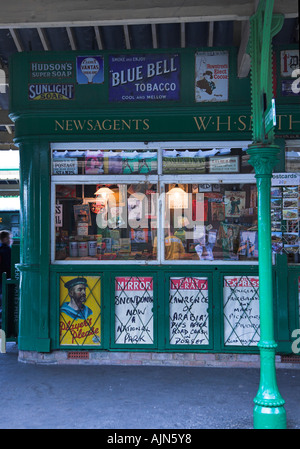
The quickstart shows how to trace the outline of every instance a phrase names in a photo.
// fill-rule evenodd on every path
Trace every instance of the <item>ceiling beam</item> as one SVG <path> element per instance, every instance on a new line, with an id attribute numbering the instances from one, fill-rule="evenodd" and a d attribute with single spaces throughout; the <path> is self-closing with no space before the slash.
<path id="1" fill-rule="evenodd" d="M 51 47 L 47 36 L 46 33 L 46 32 L 43 28 L 39 28 L 38 26 L 37 30 L 40 39 L 43 46 L 43 49 L 46 51 L 51 51 Z"/>
<path id="2" fill-rule="evenodd" d="M 250 70 L 251 60 L 250 56 L 247 52 L 246 54 L 249 39 L 250 35 L 250 22 L 249 20 L 242 23 L 241 34 L 240 44 L 238 53 L 237 62 L 237 74 L 239 78 L 243 78 L 248 76 Z"/>
<path id="3" fill-rule="evenodd" d="M 103 50 L 103 44 L 100 32 L 100 28 L 98 26 L 94 26 L 95 35 L 97 44 L 99 50 Z"/>
<path id="4" fill-rule="evenodd" d="M 72 50 L 77 50 L 77 47 L 75 38 L 74 31 L 72 28 L 68 26 L 66 29 L 70 44 Z"/>
<path id="5" fill-rule="evenodd" d="M 126 49 L 129 50 L 131 49 L 130 37 L 129 33 L 129 29 L 128 25 L 123 25 L 123 29 L 125 38 L 125 41 Z"/>
<path id="6" fill-rule="evenodd" d="M 214 30 L 214 22 L 212 21 L 209 22 L 208 39 L 208 44 L 207 42 L 208 47 L 212 47 L 213 46 Z"/>
<path id="7" fill-rule="evenodd" d="M 0 109 L 0 126 L 14 126 L 14 124 L 11 120 L 8 115 L 9 111 L 7 110 Z"/>
<path id="8" fill-rule="evenodd" d="M 180 24 L 180 36 L 181 48 L 185 48 L 186 44 L 186 38 L 185 27 L 185 23 L 183 22 L 181 23 Z"/>
<path id="9" fill-rule="evenodd" d="M 157 49 L 158 47 L 158 42 L 157 35 L 156 24 L 151 24 L 152 40 L 152 44 L 154 49 Z"/>
<path id="10" fill-rule="evenodd" d="M 12 127 L 8 125 L 5 125 L 5 127 L 8 133 L 11 134 L 12 134 Z"/>
<path id="11" fill-rule="evenodd" d="M 15 44 L 18 51 L 19 52 L 20 52 L 24 51 L 24 47 L 23 43 L 20 38 L 18 30 L 13 28 L 9 28 L 9 30 L 13 39 Z"/>

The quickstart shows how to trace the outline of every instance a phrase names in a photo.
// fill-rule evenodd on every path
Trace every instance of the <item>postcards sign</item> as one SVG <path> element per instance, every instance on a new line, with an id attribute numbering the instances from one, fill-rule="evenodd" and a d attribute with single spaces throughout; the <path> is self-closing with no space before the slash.
<path id="1" fill-rule="evenodd" d="M 156 101 L 171 100 L 176 101 L 180 99 L 180 56 L 177 54 L 159 54 L 141 55 L 114 55 L 109 57 L 109 101 L 113 102 L 126 101 Z"/>

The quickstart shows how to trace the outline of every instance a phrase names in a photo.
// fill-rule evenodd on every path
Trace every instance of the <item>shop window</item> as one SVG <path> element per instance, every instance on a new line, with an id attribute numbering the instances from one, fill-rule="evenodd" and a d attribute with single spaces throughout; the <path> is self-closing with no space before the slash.
<path id="1" fill-rule="evenodd" d="M 299 262 L 299 185 L 285 185 L 283 186 L 273 186 L 271 189 L 271 220 L 272 242 L 272 248 L 273 254 L 286 254 L 288 258 L 288 263 L 295 263 Z"/>
<path id="2" fill-rule="evenodd" d="M 153 323 L 153 277 L 122 276 L 115 278 L 115 344 L 134 344 L 138 345 L 153 344 L 154 340 Z"/>
<path id="3" fill-rule="evenodd" d="M 173 345 L 209 345 L 209 326 L 208 303 L 208 279 L 199 277 L 171 277 L 170 282 L 169 307 L 169 327 L 170 337 L 169 342 Z"/>
<path id="4" fill-rule="evenodd" d="M 258 276 L 224 276 L 223 293 L 224 329 L 224 346 L 256 346 L 259 341 L 260 337 L 259 300 L 259 280 Z"/>
<path id="5" fill-rule="evenodd" d="M 56 211 L 56 243 L 55 260 L 152 260 L 156 258 L 153 248 L 156 235 L 156 194 L 157 188 L 156 184 L 144 183 L 130 184 L 83 184 L 67 185 L 57 184 L 55 189 L 56 201 L 55 207 Z"/>
<path id="6" fill-rule="evenodd" d="M 165 191 L 164 251 L 165 260 L 192 260 L 211 261 L 215 260 L 230 261 L 252 261 L 258 259 L 258 243 L 256 191 L 256 185 L 250 184 L 165 184 Z"/>
<path id="7" fill-rule="evenodd" d="M 215 148 L 195 149 L 191 150 L 185 149 L 163 149 L 163 174 L 207 174 L 242 173 L 253 173 L 254 169 L 248 162 L 250 156 L 246 153 L 247 148 Z"/>
<path id="8" fill-rule="evenodd" d="M 287 174 L 274 175 L 272 180 L 271 197 L 271 219 L 272 241 L 272 248 L 273 254 L 286 254 L 289 263 L 300 263 L 299 246 L 299 197 L 300 191 L 299 181 L 300 163 L 300 143 L 293 141 L 288 144 L 285 150 L 285 165 Z"/>
<path id="9" fill-rule="evenodd" d="M 285 152 L 285 160 L 286 172 L 300 172 L 300 143 L 299 141 L 297 145 L 287 146 Z"/>
<path id="10" fill-rule="evenodd" d="M 199 143 L 182 143 L 175 145 L 165 142 L 139 143 L 53 144 L 52 159 L 52 262 L 68 261 L 75 263 L 84 260 L 92 262 L 111 261 L 142 263 L 178 263 L 182 260 L 203 263 L 213 262 L 248 263 L 258 263 L 257 223 L 257 193 L 253 168 L 248 164 L 247 145 L 236 145 L 224 144 L 224 148 L 211 145 L 199 150 Z"/>
<path id="11" fill-rule="evenodd" d="M 136 150 L 101 150 L 71 150 L 56 150 L 53 152 L 52 169 L 52 175 L 109 175 L 142 174 L 153 174 L 157 173 L 157 152 L 154 150 L 150 151 Z"/>

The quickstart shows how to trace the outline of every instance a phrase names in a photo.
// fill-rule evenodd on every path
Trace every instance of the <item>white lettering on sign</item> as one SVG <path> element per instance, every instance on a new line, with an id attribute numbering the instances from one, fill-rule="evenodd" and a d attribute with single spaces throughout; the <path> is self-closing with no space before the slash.
<path id="1" fill-rule="evenodd" d="M 143 66 L 138 66 L 136 67 L 132 67 L 125 70 L 121 70 L 117 72 L 112 72 L 111 78 L 112 82 L 112 87 L 114 87 L 137 81 L 143 80 Z M 174 58 L 170 58 L 165 60 L 157 61 L 153 63 L 148 63 L 146 67 L 146 76 L 149 80 L 155 76 L 162 75 L 177 71 Z M 168 83 L 168 89 L 164 89 L 162 86 L 166 83 L 159 83 L 160 87 L 156 87 L 156 90 L 175 90 L 176 85 L 174 89 L 170 87 L 174 83 Z M 147 84 L 143 84 L 144 88 L 139 90 L 143 91 L 147 90 Z M 150 83 L 149 86 L 153 86 Z"/>

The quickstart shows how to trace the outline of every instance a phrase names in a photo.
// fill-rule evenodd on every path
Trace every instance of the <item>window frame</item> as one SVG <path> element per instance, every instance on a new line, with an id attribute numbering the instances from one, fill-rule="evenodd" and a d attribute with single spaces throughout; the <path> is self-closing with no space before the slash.
<path id="1" fill-rule="evenodd" d="M 58 150 L 95 150 L 99 149 L 108 150 L 122 150 L 131 149 L 157 150 L 157 174 L 107 175 L 51 175 L 51 230 L 50 234 L 51 244 L 51 264 L 60 265 L 82 265 L 83 260 L 55 260 L 55 196 L 56 184 L 71 185 L 77 184 L 92 185 L 101 183 L 114 184 L 121 184 L 149 182 L 157 185 L 158 200 L 157 209 L 158 213 L 157 222 L 157 260 L 84 260 L 86 265 L 124 265 L 130 263 L 137 265 L 178 265 L 182 264 L 213 265 L 258 265 L 258 261 L 239 261 L 215 260 L 211 261 L 201 260 L 165 260 L 164 253 L 164 231 L 162 225 L 165 212 L 164 186 L 171 183 L 186 184 L 204 183 L 213 184 L 256 184 L 255 173 L 194 174 L 190 175 L 162 174 L 162 162 L 163 150 L 173 149 L 178 150 L 184 150 L 218 148 L 244 148 L 252 143 L 248 141 L 230 141 L 226 142 L 214 141 L 203 142 L 199 141 L 166 141 L 168 142 L 159 141 L 155 142 L 111 142 L 107 143 L 95 142 L 75 142 L 50 143 L 51 155 L 51 174 L 52 170 L 53 151 Z"/>

